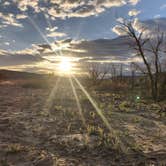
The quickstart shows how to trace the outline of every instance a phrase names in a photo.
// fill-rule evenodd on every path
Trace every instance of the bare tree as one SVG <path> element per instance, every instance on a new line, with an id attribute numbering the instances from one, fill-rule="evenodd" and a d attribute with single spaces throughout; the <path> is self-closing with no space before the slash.
<path id="1" fill-rule="evenodd" d="M 162 35 L 158 35 L 157 40 L 158 41 L 154 44 L 153 45 L 151 41 L 152 39 L 145 37 L 147 30 L 145 27 L 142 27 L 142 28 L 141 32 L 138 32 L 134 26 L 133 24 L 133 20 L 124 20 L 123 22 L 119 22 L 120 26 L 121 26 L 121 30 L 125 32 L 132 40 L 133 41 L 132 45 L 130 45 L 135 51 L 136 49 L 137 56 L 140 56 L 142 59 L 146 69 L 145 71 L 141 69 L 144 72 L 148 75 L 150 81 L 151 87 L 151 93 L 154 100 L 156 101 L 158 97 L 158 90 L 157 86 L 158 82 L 158 75 L 160 68 L 159 57 L 159 53 L 161 45 L 163 41 L 163 33 Z M 155 67 L 155 74 L 152 67 L 152 65 L 148 59 L 146 53 L 147 53 L 145 47 L 146 49 L 147 45 L 151 45 L 150 46 L 148 51 L 151 51 L 155 56 L 154 60 L 155 62 L 154 69 Z M 136 66 L 140 68 L 142 67 Z M 145 46 L 146 44 L 146 48 Z"/>
<path id="2" fill-rule="evenodd" d="M 143 75 L 146 75 L 147 74 L 146 69 L 147 68 L 144 68 L 137 63 L 133 62 L 132 61 L 132 65 L 131 63 L 133 69 L 136 71 L 140 71 Z"/>
<path id="3" fill-rule="evenodd" d="M 87 70 L 89 78 L 92 80 L 93 85 L 99 84 L 102 83 L 102 82 L 105 78 L 109 71 L 109 67 L 108 65 L 104 65 L 104 66 L 100 64 L 96 63 L 90 63 L 89 65 L 88 63 Z"/>
<path id="4" fill-rule="evenodd" d="M 159 80 L 161 72 L 162 72 L 160 58 L 160 52 L 163 50 L 161 50 L 164 39 L 164 33 L 162 32 L 160 32 L 159 27 L 157 31 L 157 32 L 153 39 L 149 39 L 148 46 L 149 46 L 146 50 L 152 54 L 154 55 L 152 62 L 154 67 L 152 70 L 153 70 L 154 75 L 153 80 L 154 78 L 154 85 L 155 99 L 157 100 L 159 94 L 157 93 L 159 92 L 158 89 Z"/>
<path id="5" fill-rule="evenodd" d="M 130 66 L 131 70 L 131 88 L 133 91 L 135 84 L 135 70 L 136 70 L 134 62 L 133 64 L 132 62 Z"/>
<path id="6" fill-rule="evenodd" d="M 115 64 L 112 64 L 111 67 L 111 76 L 112 80 L 115 80 L 117 76 L 117 72 Z"/>
<path id="7" fill-rule="evenodd" d="M 124 80 L 123 79 L 123 64 L 121 62 L 120 67 L 120 74 L 119 72 L 120 76 L 120 81 Z"/>

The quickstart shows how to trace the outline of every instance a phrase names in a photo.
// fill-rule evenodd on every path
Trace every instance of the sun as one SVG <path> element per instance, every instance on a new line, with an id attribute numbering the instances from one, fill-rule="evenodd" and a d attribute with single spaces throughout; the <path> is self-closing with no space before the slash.
<path id="1" fill-rule="evenodd" d="M 72 64 L 69 58 L 67 57 L 61 57 L 60 59 L 60 63 L 58 64 L 58 68 L 61 73 L 70 73 L 72 70 Z"/>

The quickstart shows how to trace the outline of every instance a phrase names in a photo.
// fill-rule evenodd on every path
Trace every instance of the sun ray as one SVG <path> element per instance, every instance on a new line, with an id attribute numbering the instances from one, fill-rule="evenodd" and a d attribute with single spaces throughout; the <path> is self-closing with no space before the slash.
<path id="1" fill-rule="evenodd" d="M 41 36 L 51 48 L 51 49 L 57 56 L 61 55 L 59 56 L 63 56 L 62 51 L 63 50 L 59 50 L 58 53 L 51 44 L 47 37 L 46 37 L 40 29 L 39 27 L 31 17 L 26 13 L 25 13 L 27 17 L 36 30 L 38 31 Z M 49 27 L 52 27 L 51 23 L 46 17 L 44 12 L 43 11 L 44 16 Z"/>
<path id="2" fill-rule="evenodd" d="M 72 89 L 76 102 L 80 116 L 84 126 L 86 126 L 86 123 L 83 113 L 80 102 L 79 103 L 79 98 L 77 94 L 76 90 L 74 86 L 73 81 L 71 77 L 69 77 L 69 79 Z"/>
<path id="3" fill-rule="evenodd" d="M 28 18 L 29 19 L 31 23 L 40 34 L 42 37 L 47 43 L 48 44 L 50 44 L 49 40 L 47 38 L 40 29 L 35 22 L 29 15 Z"/>
<path id="4" fill-rule="evenodd" d="M 43 12 L 45 19 L 50 29 L 51 28 L 52 30 L 53 27 L 51 23 L 47 17 L 44 12 Z M 59 51 L 59 55 L 62 56 L 63 55 L 61 50 L 57 50 Z"/>
<path id="5" fill-rule="evenodd" d="M 61 74 L 68 74 L 68 75 L 72 72 L 73 66 L 73 65 L 70 58 L 62 56 L 60 57 L 60 61 L 58 65 L 58 68 L 57 68 Z"/>
<path id="6" fill-rule="evenodd" d="M 51 45 L 51 43 L 50 42 L 40 29 L 33 19 L 27 14 L 27 16 L 29 20 L 34 27 L 39 33 L 44 40 L 45 42 L 46 40 L 46 42 L 51 48 L 54 53 L 58 56 L 58 54 Z"/>
<path id="7" fill-rule="evenodd" d="M 46 100 L 46 104 L 44 106 L 44 111 L 49 112 L 52 108 L 53 107 L 55 98 L 59 83 L 60 83 L 60 77 L 58 77 L 56 81 L 56 83 L 53 89 L 52 89 L 50 94 L 49 95 L 48 99 Z"/>
<path id="8" fill-rule="evenodd" d="M 45 19 L 50 29 L 52 29 L 53 27 L 50 21 L 49 21 L 49 19 L 47 18 L 46 14 L 43 12 L 43 15 L 44 15 Z M 61 50 L 58 50 L 59 51 L 59 54 L 57 53 L 58 55 L 62 55 L 62 53 Z M 54 51 L 56 51 L 54 50 Z M 54 49 L 54 48 L 53 48 Z"/>
<path id="9" fill-rule="evenodd" d="M 98 114 L 106 126 L 110 131 L 110 132 L 114 132 L 113 128 L 111 127 L 108 121 L 104 115 L 103 116 L 102 110 L 98 107 L 96 103 L 92 98 L 90 95 L 79 81 L 77 78 L 72 75 L 73 78 L 76 82 L 85 95 L 88 99 Z"/>
<path id="10" fill-rule="evenodd" d="M 108 121 L 103 114 L 101 110 L 97 105 L 96 103 L 85 89 L 76 77 L 72 76 L 76 82 L 78 84 L 80 88 L 86 96 L 92 105 L 95 109 L 99 116 L 100 116 L 104 123 L 111 132 L 113 132 L 113 130 Z M 48 110 L 52 107 L 54 98 L 55 98 L 55 93 L 57 89 L 57 85 L 59 81 L 57 80 L 56 84 L 51 93 L 49 96 L 49 97 L 47 100 L 45 109 L 46 107 Z M 42 32 L 35 22 L 33 22 L 35 21 L 31 19 L 31 16 L 30 18 L 27 14 L 28 18 L 37 31 L 38 31 L 44 40 L 51 46 L 51 43 L 49 42 L 47 38 Z M 57 55 L 57 51 L 56 53 L 55 50 L 51 47 L 51 48 Z M 60 50 L 60 55 L 62 54 Z M 77 97 L 76 99 L 78 99 Z"/>
<path id="11" fill-rule="evenodd" d="M 48 25 L 51 30 L 53 27 L 46 14 L 44 12 L 43 14 Z"/>

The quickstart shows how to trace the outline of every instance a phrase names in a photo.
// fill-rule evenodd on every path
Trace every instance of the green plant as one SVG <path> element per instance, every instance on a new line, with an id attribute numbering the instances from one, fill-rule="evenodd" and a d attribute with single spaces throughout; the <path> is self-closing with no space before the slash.
<path id="1" fill-rule="evenodd" d="M 140 122 L 140 118 L 138 117 L 134 117 L 133 119 L 134 123 L 139 123 Z"/>
<path id="2" fill-rule="evenodd" d="M 131 111 L 130 106 L 130 105 L 127 101 L 123 101 L 119 106 L 119 108 L 121 111 L 130 112 Z"/>

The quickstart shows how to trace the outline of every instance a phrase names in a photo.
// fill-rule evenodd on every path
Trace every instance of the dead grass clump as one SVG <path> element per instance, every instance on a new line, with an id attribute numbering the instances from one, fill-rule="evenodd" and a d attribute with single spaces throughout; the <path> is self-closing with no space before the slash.
<path id="1" fill-rule="evenodd" d="M 103 91 L 111 91 L 116 92 L 125 91 L 129 89 L 129 84 L 128 84 L 124 82 L 116 81 L 104 80 L 101 84 L 96 87 L 96 89 Z"/>
<path id="2" fill-rule="evenodd" d="M 18 153 L 25 150 L 24 147 L 19 144 L 12 144 L 8 145 L 8 146 L 6 150 L 7 153 Z"/>

